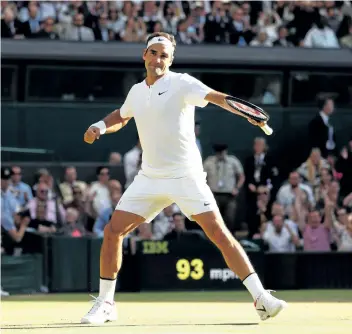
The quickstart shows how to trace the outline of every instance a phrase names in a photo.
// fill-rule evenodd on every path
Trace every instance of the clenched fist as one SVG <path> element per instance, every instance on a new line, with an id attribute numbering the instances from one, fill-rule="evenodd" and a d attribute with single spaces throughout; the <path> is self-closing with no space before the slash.
<path id="1" fill-rule="evenodd" d="M 100 129 L 96 127 L 92 126 L 88 128 L 84 135 L 84 141 L 89 144 L 95 143 L 94 142 L 94 141 L 100 138 Z"/>

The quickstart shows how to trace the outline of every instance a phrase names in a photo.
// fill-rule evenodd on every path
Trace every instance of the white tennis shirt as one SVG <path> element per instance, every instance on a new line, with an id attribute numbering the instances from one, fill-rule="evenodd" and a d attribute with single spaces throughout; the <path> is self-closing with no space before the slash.
<path id="1" fill-rule="evenodd" d="M 120 110 L 122 118 L 134 117 L 143 151 L 141 173 L 149 177 L 164 178 L 175 178 L 203 173 L 202 159 L 197 145 L 194 131 L 195 123 L 195 106 L 205 107 L 208 102 L 204 98 L 212 89 L 190 75 L 172 72 L 170 71 L 151 86 L 147 86 L 145 80 L 133 86 Z"/>

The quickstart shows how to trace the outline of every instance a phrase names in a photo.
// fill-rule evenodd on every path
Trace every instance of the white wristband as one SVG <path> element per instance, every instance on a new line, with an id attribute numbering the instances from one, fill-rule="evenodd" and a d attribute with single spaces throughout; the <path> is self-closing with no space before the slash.
<path id="1" fill-rule="evenodd" d="M 98 122 L 91 125 L 90 127 L 94 127 L 92 126 L 99 128 L 100 132 L 101 135 L 105 134 L 106 130 L 106 126 L 105 122 L 101 120 L 101 121 Z"/>

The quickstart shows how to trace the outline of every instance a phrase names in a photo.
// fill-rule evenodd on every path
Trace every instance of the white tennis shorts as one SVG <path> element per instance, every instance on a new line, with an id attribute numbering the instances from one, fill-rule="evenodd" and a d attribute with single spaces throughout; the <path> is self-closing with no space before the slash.
<path id="1" fill-rule="evenodd" d="M 190 177 L 190 176 L 172 179 L 152 178 L 138 174 L 132 183 L 127 189 L 116 206 L 116 210 L 121 210 L 133 213 L 141 216 L 145 218 L 147 223 L 151 221 L 166 207 L 175 202 L 182 212 L 191 220 L 191 216 L 210 211 L 219 210 L 212 192 L 206 182 L 206 173 L 202 173 L 202 176 Z"/>

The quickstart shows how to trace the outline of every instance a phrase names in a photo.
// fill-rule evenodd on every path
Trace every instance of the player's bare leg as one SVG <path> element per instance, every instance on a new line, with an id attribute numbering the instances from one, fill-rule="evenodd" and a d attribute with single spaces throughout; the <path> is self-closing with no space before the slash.
<path id="1" fill-rule="evenodd" d="M 243 248 L 236 239 L 235 239 L 227 228 L 223 220 L 219 211 L 211 211 L 192 216 L 193 219 L 200 225 L 207 236 L 220 250 L 228 266 L 241 280 L 251 294 L 255 302 L 256 309 L 262 320 L 266 320 L 270 317 L 276 316 L 287 304 L 283 301 L 279 300 L 272 296 L 264 288 L 247 255 Z"/>
<path id="2" fill-rule="evenodd" d="M 116 311 L 114 303 L 114 297 L 116 286 L 116 282 L 117 276 L 122 264 L 123 244 L 123 240 L 125 236 L 145 221 L 145 218 L 135 214 L 126 211 L 116 210 L 113 214 L 111 219 L 104 229 L 104 237 L 100 255 L 100 278 L 99 295 L 96 299 L 93 308 L 81 319 L 81 323 L 102 324 L 108 321 L 116 320 Z"/>

